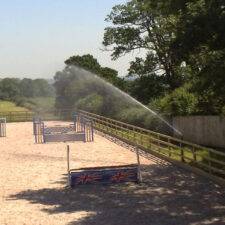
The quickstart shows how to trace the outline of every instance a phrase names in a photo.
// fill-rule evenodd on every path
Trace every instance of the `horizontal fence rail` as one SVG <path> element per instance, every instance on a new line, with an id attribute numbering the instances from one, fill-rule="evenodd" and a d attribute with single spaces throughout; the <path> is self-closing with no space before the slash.
<path id="1" fill-rule="evenodd" d="M 0 117 L 2 117 L 6 118 L 6 121 L 9 122 L 20 122 L 31 121 L 33 120 L 34 112 L 26 111 L 12 111 L 8 112 L 0 112 Z"/>
<path id="2" fill-rule="evenodd" d="M 0 117 L 2 117 L 6 118 L 7 122 L 18 122 L 33 121 L 34 116 L 35 117 L 39 117 L 46 121 L 49 120 L 71 120 L 72 116 L 72 111 L 70 110 L 53 110 L 49 111 L 38 111 L 34 112 L 30 111 L 14 111 L 4 112 L 0 112 Z"/>
<path id="3" fill-rule="evenodd" d="M 131 144 L 136 145 L 140 147 L 145 151 L 152 152 L 170 159 L 186 164 L 190 166 L 204 171 L 210 175 L 217 177 L 223 182 L 225 182 L 225 153 L 220 151 L 205 147 L 185 141 L 181 140 L 177 138 L 158 133 L 152 131 L 128 124 L 102 116 L 80 110 L 79 113 L 80 113 L 87 118 L 93 121 L 94 128 L 98 130 L 116 137 L 125 141 Z"/>

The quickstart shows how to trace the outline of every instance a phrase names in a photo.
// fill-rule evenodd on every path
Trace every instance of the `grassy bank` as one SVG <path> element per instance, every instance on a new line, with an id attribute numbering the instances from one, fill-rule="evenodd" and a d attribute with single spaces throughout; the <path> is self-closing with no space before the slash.
<path id="1" fill-rule="evenodd" d="M 54 109 L 55 103 L 55 97 L 37 97 L 33 98 L 28 98 L 27 100 L 27 104 L 25 104 L 26 107 L 31 109 L 32 111 L 43 110 L 49 111 L 50 110 Z"/>
<path id="2" fill-rule="evenodd" d="M 29 111 L 28 109 L 24 107 L 18 106 L 14 103 L 9 101 L 0 101 L 0 112 L 5 112 L 18 111 L 16 112 L 21 111 Z"/>
<path id="3" fill-rule="evenodd" d="M 31 111 L 46 110 L 46 111 L 54 109 L 55 101 L 55 97 L 37 97 L 33 98 L 24 98 L 22 102 L 17 103 L 10 101 L 1 101 L 0 99 L 0 112 L 5 112 L 24 111 Z"/>

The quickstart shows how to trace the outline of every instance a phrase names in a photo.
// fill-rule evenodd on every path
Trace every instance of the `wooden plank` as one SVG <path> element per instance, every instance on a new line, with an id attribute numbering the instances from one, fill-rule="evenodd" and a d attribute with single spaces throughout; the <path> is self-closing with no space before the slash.
<path id="1" fill-rule="evenodd" d="M 212 158 L 206 156 L 202 156 L 202 158 L 207 160 L 208 161 L 214 162 L 219 164 L 223 166 L 225 166 L 225 162 L 223 161 L 222 161 Z"/>
<path id="2" fill-rule="evenodd" d="M 225 170 L 223 170 L 216 168 L 212 166 L 207 165 L 198 161 L 197 160 L 197 164 L 198 164 L 203 167 L 208 168 L 206 169 L 211 170 L 220 174 L 221 174 L 225 175 Z"/>

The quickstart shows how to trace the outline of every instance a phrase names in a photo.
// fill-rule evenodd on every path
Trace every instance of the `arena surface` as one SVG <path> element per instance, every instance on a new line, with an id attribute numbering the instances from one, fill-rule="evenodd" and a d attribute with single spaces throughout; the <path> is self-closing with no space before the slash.
<path id="1" fill-rule="evenodd" d="M 112 225 L 185 225 L 190 224 L 194 225 L 207 224 L 225 224 L 225 190 L 202 177 L 190 173 L 149 155 L 145 158 L 141 157 L 143 180 L 142 184 L 131 183 L 115 185 L 98 185 L 80 186 L 72 190 L 66 187 L 66 173 L 67 169 L 66 156 L 66 143 L 34 144 L 34 138 L 32 134 L 32 123 L 15 123 L 7 124 L 7 138 L 0 138 L 0 225 Z M 77 142 L 70 143 L 72 160 L 71 167 L 75 168 L 92 166 L 117 165 L 136 163 L 136 156 L 134 152 L 102 136 L 95 134 L 95 141 L 90 143 Z M 61 122 L 48 122 L 52 124 L 58 124 Z"/>

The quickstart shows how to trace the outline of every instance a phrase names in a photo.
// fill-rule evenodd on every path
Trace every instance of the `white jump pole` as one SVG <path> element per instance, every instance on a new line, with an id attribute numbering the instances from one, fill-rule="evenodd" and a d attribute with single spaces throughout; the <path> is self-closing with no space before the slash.
<path id="1" fill-rule="evenodd" d="M 138 181 L 141 182 L 142 182 L 142 178 L 141 174 L 140 163 L 139 150 L 137 146 L 136 149 L 137 160 L 138 168 Z"/>
<path id="2" fill-rule="evenodd" d="M 68 186 L 70 186 L 70 148 L 68 144 L 67 146 L 67 173 L 68 177 L 67 178 Z"/>

